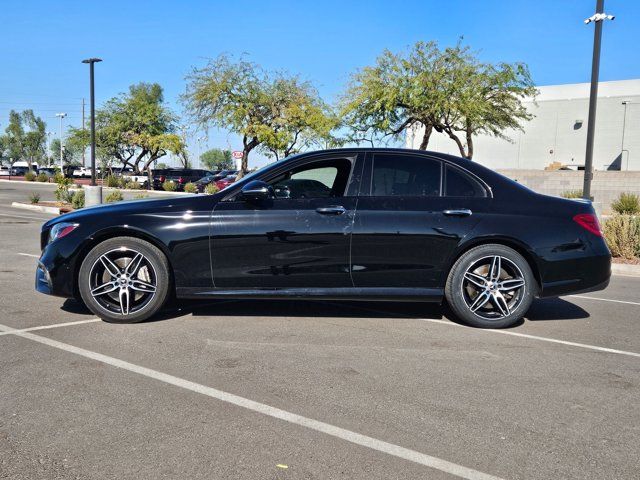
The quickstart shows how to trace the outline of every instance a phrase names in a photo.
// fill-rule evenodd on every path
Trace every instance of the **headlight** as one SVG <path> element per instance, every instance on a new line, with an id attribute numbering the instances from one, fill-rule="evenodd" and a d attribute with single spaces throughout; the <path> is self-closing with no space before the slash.
<path id="1" fill-rule="evenodd" d="M 49 233 L 49 243 L 53 242 L 53 241 L 66 236 L 67 235 L 77 228 L 80 225 L 76 223 L 60 222 L 62 223 L 55 224 L 51 229 Z"/>

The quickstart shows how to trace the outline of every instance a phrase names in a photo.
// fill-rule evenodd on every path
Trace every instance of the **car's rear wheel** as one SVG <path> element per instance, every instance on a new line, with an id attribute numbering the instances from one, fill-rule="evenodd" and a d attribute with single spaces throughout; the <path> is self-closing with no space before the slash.
<path id="1" fill-rule="evenodd" d="M 525 315 L 533 300 L 537 286 L 529 264 L 518 252 L 506 246 L 497 244 L 488 244 L 473 248 L 463 254 L 454 264 L 449 274 L 445 289 L 445 297 L 454 314 L 466 324 L 483 328 L 504 328 L 514 325 Z"/>
<path id="2" fill-rule="evenodd" d="M 146 241 L 132 237 L 115 237 L 99 244 L 92 249 L 85 258 L 80 268 L 78 281 L 80 294 L 87 307 L 95 314 L 107 322 L 120 323 L 132 323 L 146 320 L 156 313 L 164 304 L 168 296 L 170 283 L 169 265 L 165 256 L 158 248 Z"/>

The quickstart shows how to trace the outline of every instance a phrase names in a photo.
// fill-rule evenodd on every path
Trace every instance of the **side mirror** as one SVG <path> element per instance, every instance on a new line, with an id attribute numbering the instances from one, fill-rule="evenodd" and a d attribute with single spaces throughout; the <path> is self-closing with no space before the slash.
<path id="1" fill-rule="evenodd" d="M 246 200 L 254 201 L 271 199 L 275 197 L 273 187 L 262 181 L 258 180 L 253 180 L 242 187 L 241 192 L 241 199 Z"/>

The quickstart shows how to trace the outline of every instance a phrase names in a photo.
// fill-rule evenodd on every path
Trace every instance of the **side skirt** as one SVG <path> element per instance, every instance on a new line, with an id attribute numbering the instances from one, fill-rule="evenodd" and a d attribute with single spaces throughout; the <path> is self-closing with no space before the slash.
<path id="1" fill-rule="evenodd" d="M 219 288 L 214 289 L 190 288 L 178 288 L 176 294 L 177 298 L 189 298 L 193 299 L 216 298 L 259 299 L 283 299 L 314 300 L 321 299 L 367 301 L 402 301 L 441 302 L 444 294 L 443 289 L 437 288 L 398 288 L 376 287 L 355 287 L 353 288 L 282 288 L 260 289 L 241 289 Z"/>

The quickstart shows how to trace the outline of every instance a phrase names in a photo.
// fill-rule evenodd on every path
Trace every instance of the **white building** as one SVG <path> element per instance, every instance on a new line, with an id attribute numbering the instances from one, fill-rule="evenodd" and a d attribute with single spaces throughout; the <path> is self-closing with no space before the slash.
<path id="1" fill-rule="evenodd" d="M 474 137 L 474 160 L 493 169 L 541 169 L 555 162 L 576 167 L 584 165 L 588 115 L 589 83 L 537 87 L 540 93 L 535 101 L 524 102 L 527 110 L 535 116 L 532 120 L 523 124 L 524 131 L 505 131 L 511 142 L 485 135 Z M 594 151 L 594 170 L 640 170 L 640 79 L 604 82 L 599 84 Z M 434 131 L 428 146 L 429 150 L 459 155 L 459 150 L 451 139 Z M 422 135 L 421 128 L 407 133 L 406 144 L 408 148 L 418 148 Z"/>

